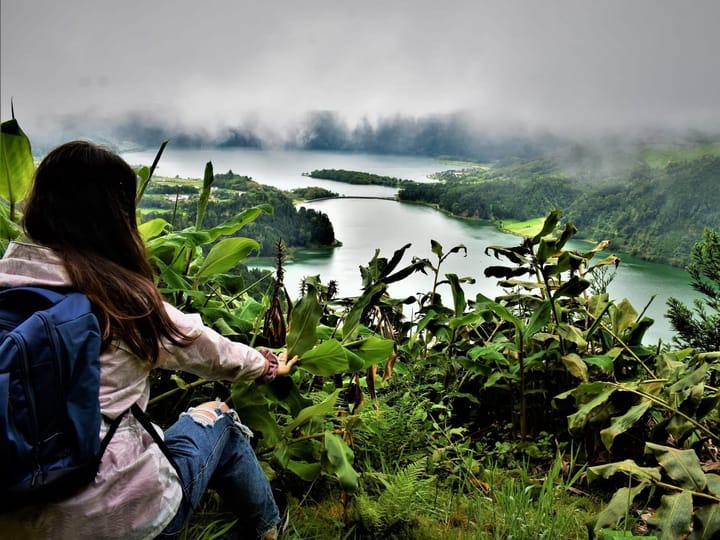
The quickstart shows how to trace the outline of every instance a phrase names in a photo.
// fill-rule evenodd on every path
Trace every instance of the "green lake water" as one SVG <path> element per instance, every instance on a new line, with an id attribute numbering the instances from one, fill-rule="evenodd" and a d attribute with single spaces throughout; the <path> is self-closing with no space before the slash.
<path id="1" fill-rule="evenodd" d="M 464 286 L 468 298 L 479 292 L 491 297 L 501 293 L 494 280 L 484 278 L 483 269 L 490 264 L 504 264 L 485 255 L 484 250 L 490 245 L 510 246 L 519 243 L 519 238 L 499 231 L 490 225 L 450 217 L 431 208 L 385 200 L 346 198 L 305 203 L 307 207 L 326 213 L 334 225 L 336 236 L 344 245 L 335 249 L 309 250 L 299 253 L 286 269 L 286 283 L 290 292 L 299 290 L 299 282 L 306 275 L 320 275 L 323 282 L 338 281 L 340 295 L 349 296 L 359 293 L 361 282 L 358 266 L 367 264 L 377 248 L 385 258 L 407 243 L 412 243 L 404 262 L 409 263 L 412 256 L 435 258 L 430 249 L 430 239 L 438 241 L 447 250 L 458 244 L 466 245 L 467 255 L 452 255 L 443 266 L 441 271 L 476 278 L 476 284 Z M 170 146 L 163 154 L 156 175 L 201 178 L 207 161 L 212 161 L 215 172 L 231 171 L 251 177 L 261 183 L 284 189 L 313 185 L 324 187 L 346 196 L 393 196 L 396 190 L 388 187 L 353 185 L 308 178 L 302 174 L 315 169 L 330 168 L 356 170 L 419 181 L 430 181 L 427 175 L 450 167 L 430 158 L 333 152 L 312 152 L 247 149 L 174 149 Z M 608 290 L 615 302 L 627 297 L 639 313 L 652 300 L 645 313 L 656 321 L 646 335 L 647 339 L 669 341 L 673 332 L 664 316 L 668 297 L 676 297 L 689 304 L 697 295 L 689 286 L 687 274 L 682 269 L 639 261 L 618 253 L 622 262 Z M 392 286 L 390 293 L 397 298 L 427 292 L 432 286 L 431 277 L 416 273 L 410 278 Z M 125 154 L 124 158 L 133 164 L 152 164 L 154 151 Z M 441 293 L 450 299 L 450 292 L 446 287 Z"/>

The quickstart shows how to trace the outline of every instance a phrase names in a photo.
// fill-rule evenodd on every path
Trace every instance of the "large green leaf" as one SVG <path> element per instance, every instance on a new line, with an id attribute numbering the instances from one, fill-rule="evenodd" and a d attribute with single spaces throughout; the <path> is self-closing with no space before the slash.
<path id="1" fill-rule="evenodd" d="M 248 238 L 234 237 L 223 239 L 213 246 L 203 262 L 196 275 L 196 280 L 205 277 L 226 272 L 234 268 L 242 261 L 249 256 L 252 251 L 260 252 L 260 246 L 257 241 Z"/>
<path id="2" fill-rule="evenodd" d="M 635 498 L 641 492 L 648 486 L 648 482 L 643 482 L 631 488 L 625 487 L 619 489 L 612 497 L 609 503 L 598 515 L 594 527 L 595 531 L 606 528 L 616 528 L 621 520 L 625 518 Z"/>
<path id="3" fill-rule="evenodd" d="M 553 298 L 568 297 L 577 297 L 590 286 L 590 282 L 574 275 L 572 278 L 565 282 L 557 289 L 553 295 Z"/>
<path id="4" fill-rule="evenodd" d="M 325 432 L 325 445 L 326 455 L 332 471 L 338 478 L 343 489 L 350 491 L 354 491 L 358 485 L 359 475 L 354 469 L 352 465 L 354 458 L 353 452 L 341 437 L 330 432 Z"/>
<path id="5" fill-rule="evenodd" d="M 138 229 L 141 235 L 146 242 L 159 236 L 169 228 L 170 224 L 165 220 L 161 218 L 156 218 L 138 225 Z"/>
<path id="6" fill-rule="evenodd" d="M 385 283 L 380 282 L 375 284 L 363 292 L 363 293 L 354 303 L 345 318 L 343 325 L 343 341 L 349 341 L 354 340 L 360 328 L 360 323 L 364 311 L 376 301 L 384 293 L 387 288 Z"/>
<path id="7" fill-rule="evenodd" d="M 594 383 L 581 384 L 570 393 L 576 398 L 576 403 L 580 405 L 576 413 L 568 416 L 568 428 L 571 433 L 580 431 L 587 425 L 602 421 L 609 417 L 615 410 L 610 398 L 618 388 L 611 383 L 599 382 L 592 382 Z M 555 399 L 562 398 L 562 394 Z"/>
<path id="8" fill-rule="evenodd" d="M 610 426 L 604 429 L 600 432 L 603 443 L 606 449 L 610 450 L 615 439 L 620 434 L 625 432 L 636 424 L 643 416 L 650 407 L 652 403 L 648 400 L 644 399 L 639 403 L 632 407 L 624 414 L 613 418 Z"/>
<path id="9" fill-rule="evenodd" d="M 209 243 L 215 240 L 220 236 L 226 236 L 231 235 L 238 231 L 245 225 L 252 222 L 264 213 L 271 215 L 273 214 L 273 206 L 266 204 L 262 204 L 247 209 L 222 223 L 204 232 L 208 237 Z"/>
<path id="10" fill-rule="evenodd" d="M 460 283 L 460 280 L 456 274 L 452 273 L 448 273 L 446 276 L 451 286 L 455 315 L 457 317 L 463 315 L 466 305 L 466 300 L 465 295 Z"/>
<path id="11" fill-rule="evenodd" d="M 660 464 L 671 478 L 680 484 L 682 488 L 700 492 L 704 490 L 707 484 L 706 478 L 697 455 L 694 450 L 682 450 L 653 443 L 647 442 L 645 448 L 646 453 L 652 453 Z"/>
<path id="12" fill-rule="evenodd" d="M 0 196 L 10 203 L 12 207 L 19 202 L 25 199 L 30 190 L 34 173 L 34 162 L 30 142 L 20 127 L 17 121 L 13 118 L 0 124 Z M 16 218 L 11 214 L 11 220 Z"/>
<path id="13" fill-rule="evenodd" d="M 623 299 L 612 312 L 612 322 L 613 330 L 616 335 L 620 335 L 635 322 L 638 316 L 638 313 L 627 299 Z"/>
<path id="14" fill-rule="evenodd" d="M 333 413 L 335 405 L 341 389 L 338 389 L 320 403 L 302 409 L 293 421 L 285 427 L 285 435 L 290 436 L 294 430 L 309 421 L 313 418 L 318 416 L 322 417 L 327 416 Z"/>
<path id="15" fill-rule="evenodd" d="M 551 314 L 552 314 L 550 301 L 544 301 L 537 307 L 533 311 L 524 331 L 524 336 L 526 341 L 536 333 L 540 331 L 546 327 L 550 320 Z"/>
<path id="16" fill-rule="evenodd" d="M 613 356 L 609 354 L 605 354 L 603 355 L 597 355 L 587 356 L 583 357 L 584 362 L 589 365 L 594 365 L 600 368 L 604 373 L 609 374 L 614 371 L 614 360 L 616 356 Z"/>
<path id="17" fill-rule="evenodd" d="M 346 344 L 346 349 L 350 350 L 361 358 L 363 362 L 362 370 L 373 365 L 385 362 L 393 350 L 394 341 L 373 335 L 351 344 Z"/>
<path id="18" fill-rule="evenodd" d="M 696 521 L 692 532 L 687 540 L 710 540 L 720 537 L 720 504 L 715 503 L 705 505 L 699 508 L 695 512 Z"/>
<path id="19" fill-rule="evenodd" d="M 693 503 L 691 494 L 687 491 L 667 495 L 663 495 L 661 499 L 661 505 L 658 509 L 655 515 L 648 519 L 647 523 L 658 530 L 659 534 L 659 540 L 676 540 L 684 537 L 690 530 L 692 522 L 693 508 Z"/>
<path id="20" fill-rule="evenodd" d="M 344 348 L 345 358 L 346 356 L 347 368 L 345 371 L 354 372 L 352 373 L 360 371 L 364 369 L 365 363 L 362 357 L 361 357 L 351 350 L 347 348 Z"/>
<path id="21" fill-rule="evenodd" d="M 711 493 L 717 496 L 720 496 L 720 475 L 713 473 L 706 473 L 706 479 L 708 490 Z"/>
<path id="22" fill-rule="evenodd" d="M 10 208 L 6 205 L 0 203 L 0 239 L 7 241 L 14 240 L 23 233 L 21 227 L 10 219 Z"/>
<path id="23" fill-rule="evenodd" d="M 293 309 L 289 323 L 289 328 L 286 342 L 289 359 L 297 355 L 301 356 L 315 345 L 317 341 L 317 329 L 322 313 L 322 306 L 318 301 L 316 288 L 308 285 L 306 293 Z"/>
<path id="24" fill-rule="evenodd" d="M 321 343 L 312 349 L 300 355 L 297 366 L 315 375 L 330 376 L 351 371 L 348 361 L 346 351 L 339 341 L 332 339 Z"/>
<path id="25" fill-rule="evenodd" d="M 276 418 L 270 412 L 266 404 L 260 405 L 235 407 L 235 409 L 243 422 L 254 431 L 262 433 L 262 440 L 264 445 L 271 447 L 281 440 L 281 432 L 278 426 Z"/>
<path id="26" fill-rule="evenodd" d="M 311 482 L 317 479 L 320 475 L 322 471 L 322 467 L 319 462 L 311 463 L 290 459 L 287 464 L 287 469 L 294 473 L 303 480 L 307 482 Z"/>
<path id="27" fill-rule="evenodd" d="M 161 289 L 167 289 L 167 288 L 178 291 L 185 291 L 190 289 L 191 287 L 190 283 L 186 280 L 184 276 L 178 272 L 172 267 L 166 264 L 161 260 L 155 257 L 153 261 L 159 270 L 159 276 L 166 286 L 160 285 Z"/>
<path id="28" fill-rule="evenodd" d="M 540 242 L 541 238 L 542 238 L 552 233 L 555 229 L 557 225 L 562 214 L 559 210 L 553 210 L 546 218 L 540 231 L 536 236 L 531 239 L 533 245 L 534 245 Z"/>

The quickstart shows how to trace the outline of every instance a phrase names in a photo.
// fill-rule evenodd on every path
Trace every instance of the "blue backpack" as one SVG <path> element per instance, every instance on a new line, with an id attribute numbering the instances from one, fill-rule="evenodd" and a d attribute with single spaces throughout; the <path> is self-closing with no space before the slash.
<path id="1" fill-rule="evenodd" d="M 99 401 L 101 336 L 98 322 L 85 295 L 77 292 L 64 292 L 32 287 L 18 287 L 0 290 L 0 509 L 5 510 L 66 497 L 93 480 L 103 453 L 119 422 L 118 418 L 102 441 L 100 437 L 101 415 Z"/>

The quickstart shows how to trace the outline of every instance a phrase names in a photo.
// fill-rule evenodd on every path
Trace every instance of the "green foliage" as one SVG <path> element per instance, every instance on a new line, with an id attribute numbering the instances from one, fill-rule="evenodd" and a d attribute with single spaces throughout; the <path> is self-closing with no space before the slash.
<path id="1" fill-rule="evenodd" d="M 720 234 L 717 230 L 705 229 L 702 240 L 694 244 L 691 253 L 691 260 L 687 267 L 693 289 L 702 294 L 704 298 L 695 300 L 693 310 L 688 307 L 676 298 L 670 298 L 666 315 L 677 334 L 676 341 L 679 345 L 695 348 L 700 351 L 712 351 L 717 349 L 720 342 Z"/>
<path id="2" fill-rule="evenodd" d="M 229 338 L 265 347 L 269 338 L 260 331 L 267 311 L 288 319 L 283 345 L 301 359 L 292 376 L 279 378 L 268 385 L 214 383 L 183 373 L 153 373 L 151 412 L 160 424 L 169 424 L 186 405 L 218 396 L 228 400 L 257 435 L 254 448 L 270 478 L 304 499 L 318 496 L 333 512 L 325 519 L 327 537 L 488 537 L 493 538 L 582 537 L 584 511 L 566 498 L 584 470 L 562 454 L 571 442 L 583 441 L 583 456 L 591 463 L 605 463 L 588 469 L 587 481 L 615 492 L 590 527 L 601 538 L 631 538 L 640 522 L 660 538 L 707 538 L 720 530 L 720 477 L 703 469 L 701 459 L 717 438 L 717 354 L 701 348 L 672 351 L 643 345 L 644 333 L 652 323 L 625 300 L 613 301 L 607 292 L 608 271 L 617 271 L 619 260 L 612 255 L 596 262 L 607 241 L 585 251 L 567 249 L 577 232 L 575 224 L 564 220 L 553 204 L 577 196 L 551 161 L 507 166 L 502 179 L 495 170 L 475 172 L 498 199 L 548 209 L 540 231 L 512 246 L 489 246 L 486 251 L 498 261 L 484 270 L 485 277 L 497 279 L 503 293 L 492 299 L 480 294 L 470 299 L 463 288 L 475 278 L 442 272 L 446 260 L 467 253 L 462 243 L 448 248 L 431 239 L 431 259 L 406 258 L 409 243 L 385 258 L 378 250 L 360 270 L 362 292 L 354 298 L 335 298 L 335 285 L 314 276 L 305 279 L 300 300 L 279 306 L 263 290 L 251 295 L 238 270 L 250 254 L 263 249 L 275 232 L 298 224 L 291 198 L 232 173 L 213 175 L 209 163 L 202 190 L 181 201 L 177 187 L 174 201 L 157 194 L 151 180 L 153 167 L 140 169 L 141 196 L 166 201 L 173 219 L 140 213 L 140 229 L 157 272 L 158 286 L 168 300 L 183 310 L 199 313 L 205 322 Z M 716 312 L 716 246 L 720 241 L 707 231 L 704 245 L 697 247 L 691 273 Z M 418 271 L 433 276 L 432 290 L 402 300 L 389 297 L 388 287 Z M 207 522 L 195 520 L 185 537 L 218 538 L 231 529 L 232 522 L 209 513 Z M 450 198 L 442 204 L 469 204 L 476 185 L 454 176 L 439 192 Z M 7 242 L 18 230 L 9 200 L 0 213 L 0 236 Z M 521 466 L 520 480 L 487 471 L 489 459 Z M 668 165 L 665 172 L 679 182 L 687 172 L 683 165 Z M 433 534 L 420 532 L 426 519 L 434 523 Z M 328 232 L 315 214 L 303 217 Z M 273 290 L 282 287 L 281 259 Z M 482 210 L 496 217 L 500 207 L 488 205 Z M 646 520 L 634 509 L 641 506 L 652 516 Z M 547 472 L 537 479 L 535 462 Z M 469 213 L 480 213 L 479 208 L 463 207 Z M 713 169 L 711 161 L 694 164 Z"/>
<path id="3" fill-rule="evenodd" d="M 636 466 L 634 462 L 628 461 L 622 464 L 612 464 L 589 468 L 587 479 L 591 482 L 599 478 L 607 479 L 618 473 L 626 474 L 634 485 L 620 489 L 607 506 L 598 516 L 593 526 L 595 534 L 603 533 L 606 528 L 627 527 L 628 509 L 639 496 L 652 488 L 663 490 L 659 506 L 654 514 L 647 520 L 647 524 L 657 533 L 657 538 L 669 540 L 684 537 L 690 533 L 689 538 L 713 538 L 720 534 L 720 504 L 719 489 L 720 475 L 704 472 L 694 450 L 682 450 L 657 444 L 646 443 L 646 453 L 654 457 L 657 463 L 656 467 L 644 468 Z"/>
<path id="4" fill-rule="evenodd" d="M 183 229 L 197 224 L 198 218 L 202 219 L 203 226 L 212 227 L 228 220 L 248 207 L 266 205 L 273 208 L 273 212 L 259 217 L 245 226 L 245 233 L 258 242 L 260 247 L 259 254 L 265 256 L 274 256 L 276 242 L 281 239 L 285 245 L 292 248 L 303 247 L 327 247 L 336 244 L 333 227 L 326 215 L 313 209 L 302 207 L 296 208 L 290 195 L 276 188 L 260 185 L 248 178 L 230 173 L 214 174 L 208 188 L 202 188 L 202 201 L 207 196 L 207 203 L 199 204 L 195 196 L 202 187 L 198 182 L 194 187 L 166 180 L 156 186 L 150 184 L 145 191 L 145 197 L 140 203 L 143 219 L 148 221 L 158 217 L 166 220 L 176 229 Z M 205 184 L 209 180 L 206 169 Z"/>
<path id="5" fill-rule="evenodd" d="M 34 163 L 29 140 L 13 117 L 11 120 L 2 122 L 0 126 L 0 196 L 7 202 L 9 207 L 7 212 L 3 212 L 11 223 L 17 221 L 16 207 L 29 193 L 34 173 Z M 5 232 L 9 230 L 8 226 L 4 225 Z"/>
<path id="6" fill-rule="evenodd" d="M 455 215 L 500 221 L 507 219 L 528 220 L 561 207 L 587 239 L 611 238 L 615 247 L 624 253 L 648 260 L 677 265 L 685 264 L 689 256 L 689 247 L 700 238 L 705 227 L 716 227 L 720 221 L 720 194 L 715 188 L 720 172 L 720 158 L 716 150 L 702 153 L 687 151 L 671 162 L 654 160 L 604 174 L 596 166 L 591 176 L 579 170 L 576 164 L 570 167 L 545 159 L 515 164 L 447 172 L 441 176 L 442 184 L 407 184 L 399 192 L 399 199 L 433 204 Z"/>
<path id="7" fill-rule="evenodd" d="M 322 169 L 318 170 L 314 170 L 309 173 L 302 173 L 306 176 L 314 178 L 330 180 L 351 184 L 372 185 L 381 185 L 395 187 L 411 182 L 408 180 L 404 180 L 393 177 L 385 176 L 364 172 L 339 169 Z"/>
<path id="8" fill-rule="evenodd" d="M 292 189 L 293 196 L 304 200 L 314 200 L 326 198 L 337 197 L 338 194 L 323 188 L 315 186 L 310 186 L 308 187 Z"/>
<path id="9" fill-rule="evenodd" d="M 401 528 L 411 527 L 421 515 L 430 516 L 439 513 L 433 502 L 433 496 L 437 479 L 427 473 L 427 464 L 424 459 L 409 464 L 393 473 L 378 472 L 368 476 L 363 490 L 355 500 L 354 510 L 360 529 L 377 536 L 385 536 Z"/>

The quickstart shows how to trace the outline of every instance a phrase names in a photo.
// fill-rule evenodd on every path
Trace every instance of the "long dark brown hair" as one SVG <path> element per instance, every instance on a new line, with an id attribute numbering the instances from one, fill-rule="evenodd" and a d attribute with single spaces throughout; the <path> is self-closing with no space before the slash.
<path id="1" fill-rule="evenodd" d="M 74 286 L 90 299 L 101 326 L 104 349 L 114 340 L 121 340 L 136 356 L 157 363 L 162 338 L 181 346 L 190 342 L 170 319 L 163 305 L 163 299 L 153 280 L 153 271 L 137 226 L 135 205 L 137 177 L 133 169 L 120 157 L 107 149 L 85 141 L 72 141 L 55 148 L 42 161 L 36 171 L 33 188 L 25 206 L 24 227 L 31 240 L 56 251 L 61 258 Z"/>

